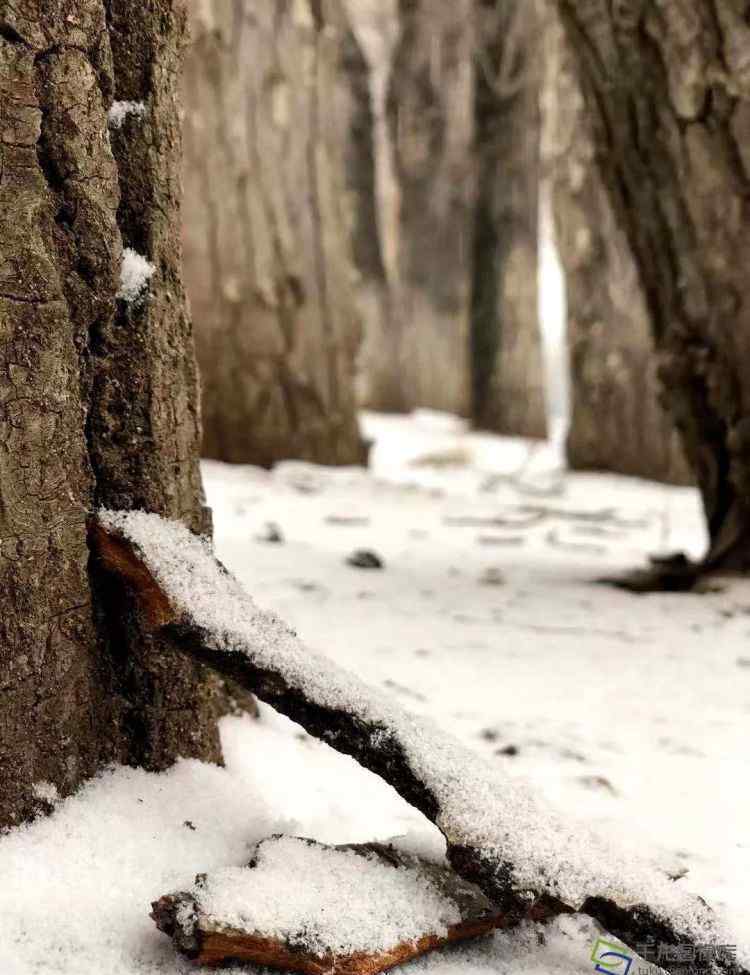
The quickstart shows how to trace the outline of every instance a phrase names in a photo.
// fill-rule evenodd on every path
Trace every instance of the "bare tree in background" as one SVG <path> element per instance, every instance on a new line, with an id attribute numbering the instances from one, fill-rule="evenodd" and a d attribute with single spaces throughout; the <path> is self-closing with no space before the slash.
<path id="1" fill-rule="evenodd" d="M 339 127 L 333 108 L 346 32 L 337 0 L 254 4 L 247 0 L 190 3 L 193 41 L 188 54 L 185 83 L 185 273 L 192 306 L 203 389 L 204 452 L 227 461 L 270 465 L 289 456 L 324 463 L 360 463 L 366 456 L 356 421 L 354 378 L 361 328 L 357 310 Z"/>
<path id="2" fill-rule="evenodd" d="M 483 0 L 439 6 L 420 1 L 375 3 L 371 0 L 347 0 L 347 10 L 369 66 L 377 213 L 381 265 L 363 266 L 363 279 L 369 282 L 362 388 L 365 405 L 393 411 L 429 406 L 470 415 L 478 425 L 501 432 L 543 436 L 545 416 L 537 303 L 537 217 L 540 131 L 535 47 L 536 7 L 507 0 Z M 368 172 L 360 155 L 360 172 Z M 385 285 L 391 300 L 382 298 Z"/>
<path id="3" fill-rule="evenodd" d="M 537 0 L 476 0 L 475 161 L 478 177 L 474 214 L 471 322 L 472 366 L 472 417 L 479 427 L 502 433 L 542 438 L 546 432 L 545 405 L 537 292 L 541 120 L 540 116 L 541 48 L 539 41 L 542 24 Z"/>
<path id="4" fill-rule="evenodd" d="M 407 402 L 399 358 L 400 332 L 398 308 L 393 287 L 394 273 L 387 265 L 388 203 L 382 196 L 383 178 L 377 174 L 383 163 L 383 80 L 388 72 L 387 44 L 390 24 L 383 22 L 384 9 L 364 9 L 361 0 L 350 0 L 346 7 L 351 12 L 341 48 L 341 70 L 334 112 L 340 124 L 340 136 L 344 160 L 345 184 L 354 264 L 356 269 L 355 295 L 363 324 L 363 336 L 357 368 L 357 398 L 360 403 L 389 410 L 404 410 Z M 366 51 L 374 61 L 368 62 Z"/>
<path id="5" fill-rule="evenodd" d="M 750 73 L 750 31 L 742 5 L 704 0 L 674 0 L 651 3 L 557 0 L 567 35 L 580 68 L 592 121 L 595 153 L 617 222 L 627 236 L 643 283 L 665 396 L 702 494 L 710 541 L 706 567 L 750 568 L 750 305 L 746 268 L 750 254 Z"/>
<path id="6" fill-rule="evenodd" d="M 470 405 L 469 360 L 469 321 L 473 209 L 475 177 L 471 151 L 474 135 L 472 104 L 474 31 L 473 0 L 437 4 L 424 0 L 398 0 L 397 9 L 399 35 L 393 54 L 387 101 L 388 129 L 398 195 L 397 257 L 398 273 L 396 298 L 400 317 L 399 365 L 406 407 L 424 406 L 468 415 Z"/>
<path id="7" fill-rule="evenodd" d="M 137 7 L 126 0 L 69 0 L 56 5 L 54 15 L 35 2 L 0 2 L 0 322 L 3 334 L 0 397 L 0 828 L 40 810 L 35 783 L 51 783 L 66 795 L 101 764 L 118 761 L 163 768 L 181 754 L 211 760 L 220 757 L 211 694 L 193 665 L 165 658 L 161 639 L 142 636 L 136 613 L 123 612 L 124 598 L 88 553 L 86 518 L 92 507 L 141 508 L 184 521 L 196 531 L 204 528 L 199 467 L 195 361 L 180 272 L 179 221 L 179 130 L 175 87 L 185 27 L 180 3 L 158 0 Z M 117 297 L 124 245 L 152 263 L 153 275 L 131 302 Z M 108 133 L 108 114 L 113 98 L 119 103 L 114 119 L 122 125 Z"/>
<path id="8" fill-rule="evenodd" d="M 649 307 L 639 272 L 625 232 L 616 219 L 596 163 L 591 125 L 574 63 L 558 19 L 551 10 L 545 26 L 545 160 L 559 251 L 566 277 L 567 323 L 571 378 L 571 415 L 566 452 L 571 468 L 603 470 L 681 484 L 693 481 L 676 429 L 662 405 L 649 318 Z"/>

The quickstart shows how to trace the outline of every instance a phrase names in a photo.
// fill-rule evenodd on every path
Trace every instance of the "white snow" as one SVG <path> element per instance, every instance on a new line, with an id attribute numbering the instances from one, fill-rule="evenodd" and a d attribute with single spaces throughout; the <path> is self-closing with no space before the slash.
<path id="1" fill-rule="evenodd" d="M 33 791 L 35 798 L 46 804 L 54 805 L 60 798 L 57 788 L 54 784 L 43 780 L 34 784 Z"/>
<path id="2" fill-rule="evenodd" d="M 696 492 L 608 476 L 562 474 L 556 447 L 467 433 L 461 423 L 429 415 L 406 418 L 368 415 L 364 431 L 376 439 L 372 472 L 285 463 L 272 472 L 205 463 L 208 499 L 214 510 L 217 554 L 259 602 L 289 621 L 315 650 L 353 670 L 385 699 L 429 717 L 514 780 L 523 779 L 561 816 L 582 818 L 626 854 L 610 864 L 615 873 L 632 853 L 683 877 L 674 886 L 701 894 L 727 918 L 741 954 L 750 946 L 750 763 L 744 730 L 750 710 L 750 584 L 736 580 L 716 594 L 637 597 L 592 585 L 593 578 L 640 564 L 650 552 L 681 547 L 699 553 L 704 541 Z M 437 857 L 445 847 L 437 831 L 377 779 L 264 707 L 259 721 L 231 716 L 221 722 L 226 769 L 186 761 L 162 776 L 116 768 L 56 807 L 54 814 L 0 837 L 0 972 L 5 975 L 166 975 L 192 971 L 147 917 L 151 899 L 191 884 L 196 874 L 246 864 L 253 843 L 275 832 L 292 832 L 335 844 L 400 836 L 399 845 Z M 443 950 L 406 967 L 440 975 L 579 975 L 590 970 L 596 927 L 577 915 L 543 928 L 531 924 L 463 948 Z M 365 546 L 385 558 L 385 570 L 366 572 L 345 565 L 346 554 Z M 286 542 L 273 545 L 256 540 L 268 520 L 280 524 Z M 502 573 L 500 586 L 482 582 L 488 568 Z M 465 517 L 496 519 L 493 524 L 456 524 Z M 448 453 L 453 464 L 433 462 Z"/>
<path id="3" fill-rule="evenodd" d="M 224 927 L 286 941 L 320 957 L 358 952 L 379 953 L 427 935 L 446 936 L 448 927 L 460 923 L 461 913 L 455 902 L 444 895 L 422 871 L 389 865 L 372 853 L 365 857 L 355 852 L 314 844 L 292 836 L 280 836 L 262 843 L 253 855 L 254 869 L 231 866 L 210 874 L 190 890 L 208 920 Z"/>
<path id="4" fill-rule="evenodd" d="M 580 818 L 562 817 L 535 796 L 520 779 L 511 777 L 503 766 L 473 752 L 423 718 L 416 718 L 364 685 L 353 674 L 310 650 L 280 618 L 260 610 L 237 582 L 218 567 L 206 543 L 189 532 L 183 525 L 141 512 L 101 512 L 100 521 L 131 540 L 183 619 L 191 620 L 205 635 L 205 643 L 217 649 L 248 656 L 258 667 L 280 673 L 289 686 L 303 689 L 306 696 L 324 707 L 346 711 L 379 726 L 405 749 L 410 765 L 440 805 L 437 824 L 452 844 L 477 848 L 498 870 L 507 859 L 513 863 L 515 889 L 543 891 L 579 908 L 588 896 L 609 897 L 624 906 L 646 903 L 698 941 L 726 943 L 726 932 L 714 930 L 709 914 L 699 899 L 688 896 L 683 886 L 672 881 L 621 848 L 601 840 Z"/>
<path id="5" fill-rule="evenodd" d="M 120 281 L 120 286 L 117 297 L 128 302 L 136 302 L 142 295 L 155 271 L 155 266 L 144 257 L 131 248 L 124 248 L 122 258 Z"/>
<path id="6" fill-rule="evenodd" d="M 144 102 L 140 101 L 125 101 L 114 101 L 112 104 L 108 114 L 108 120 L 109 124 L 112 128 L 119 129 L 128 116 L 132 116 L 136 118 L 141 118 L 145 115 L 146 109 Z"/>

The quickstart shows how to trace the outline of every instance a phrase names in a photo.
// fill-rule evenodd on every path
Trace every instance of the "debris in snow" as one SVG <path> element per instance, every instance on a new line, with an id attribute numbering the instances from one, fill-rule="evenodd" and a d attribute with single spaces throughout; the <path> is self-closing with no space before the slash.
<path id="1" fill-rule="evenodd" d="M 156 629 L 167 625 L 184 639 L 181 649 L 233 679 L 331 745 L 379 775 L 440 828 L 446 838 L 451 866 L 502 906 L 509 924 L 527 918 L 541 920 L 576 909 L 601 921 L 613 935 L 632 941 L 655 937 L 668 945 L 729 944 L 733 940 L 704 902 L 624 850 L 612 848 L 584 824 L 563 820 L 499 765 L 471 752 L 426 720 L 416 718 L 381 697 L 348 672 L 309 650 L 278 617 L 260 611 L 234 578 L 214 558 L 206 542 L 191 534 L 183 525 L 141 512 L 101 512 L 93 526 L 93 541 L 106 568 L 124 578 L 138 592 L 146 618 Z M 730 969 L 718 953 L 709 970 L 720 973 Z"/>
<path id="2" fill-rule="evenodd" d="M 500 755 L 510 757 L 516 757 L 519 753 L 519 749 L 517 745 L 513 744 L 509 744 L 497 749 L 495 752 L 496 755 Z"/>
<path id="3" fill-rule="evenodd" d="M 127 116 L 132 116 L 136 118 L 141 118 L 145 115 L 146 107 L 142 101 L 114 101 L 108 113 L 108 121 L 110 126 L 115 129 L 120 129 Z"/>
<path id="4" fill-rule="evenodd" d="M 606 776 L 593 774 L 578 777 L 578 782 L 589 789 L 607 792 L 611 795 L 616 795 L 617 791 L 614 787 L 611 782 Z"/>
<path id="5" fill-rule="evenodd" d="M 365 569 L 379 569 L 383 568 L 383 561 L 376 553 L 371 550 L 365 549 L 358 549 L 351 553 L 346 559 L 346 563 L 353 567 Z"/>
<path id="6" fill-rule="evenodd" d="M 562 550 L 584 552 L 595 555 L 605 554 L 608 550 L 605 546 L 589 542 L 562 539 L 557 528 L 548 531 L 545 537 L 548 545 Z"/>
<path id="7" fill-rule="evenodd" d="M 467 883 L 446 867 L 379 843 L 332 847 L 304 838 L 279 835 L 258 843 L 248 867 L 231 867 L 198 877 L 191 890 L 164 896 L 153 904 L 152 917 L 160 929 L 172 937 L 176 948 L 204 965 L 240 961 L 316 975 L 341 972 L 350 975 L 372 975 L 447 943 L 488 933 L 502 921 L 502 913 L 473 884 Z"/>
<path id="8" fill-rule="evenodd" d="M 462 467 L 467 465 L 471 460 L 471 454 L 465 447 L 451 447 L 441 451 L 434 451 L 416 457 L 411 460 L 411 466 L 416 467 L 434 467 L 438 468 L 451 467 Z"/>
<path id="9" fill-rule="evenodd" d="M 155 271 L 155 266 L 131 248 L 125 248 L 123 252 L 121 269 L 120 286 L 117 297 L 129 303 L 136 302 L 145 290 L 151 277 Z"/>
<path id="10" fill-rule="evenodd" d="M 264 527 L 263 531 L 256 535 L 256 541 L 274 544 L 280 544 L 284 542 L 283 535 L 279 526 L 274 522 L 267 522 Z"/>
<path id="11" fill-rule="evenodd" d="M 505 584 L 505 577 L 502 571 L 497 567 L 487 567 L 480 576 L 479 580 L 480 584 L 490 586 L 501 586 Z"/>
<path id="12" fill-rule="evenodd" d="M 370 522 L 370 518 L 366 516 L 348 515 L 342 515 L 332 514 L 325 517 L 326 524 L 345 526 L 367 526 Z"/>
<path id="13" fill-rule="evenodd" d="M 524 537 L 515 535 L 513 536 L 502 536 L 480 535 L 476 537 L 478 545 L 493 546 L 520 546 L 524 544 Z"/>

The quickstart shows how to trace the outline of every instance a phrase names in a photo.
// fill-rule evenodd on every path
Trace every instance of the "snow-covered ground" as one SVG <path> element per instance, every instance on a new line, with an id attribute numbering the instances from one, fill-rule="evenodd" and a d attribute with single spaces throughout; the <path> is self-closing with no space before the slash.
<path id="1" fill-rule="evenodd" d="M 750 710 L 750 584 L 736 581 L 712 594 L 635 596 L 596 585 L 594 579 L 640 564 L 650 552 L 684 548 L 697 554 L 704 543 L 696 493 L 611 476 L 562 474 L 555 447 L 468 433 L 459 420 L 420 412 L 411 418 L 365 415 L 364 429 L 374 442 L 370 472 L 285 463 L 272 472 L 207 463 L 204 468 L 208 497 L 214 511 L 217 554 L 262 605 L 289 619 L 306 642 L 412 710 L 429 715 L 468 744 L 532 783 L 548 801 L 660 864 L 725 914 L 742 945 L 750 945 L 750 764 L 744 731 Z M 411 849 L 440 852 L 438 833 L 380 781 L 263 707 L 260 720 L 229 716 L 222 724 L 226 769 L 184 761 L 165 775 L 114 769 L 59 806 L 53 816 L 0 837 L 0 975 L 141 975 L 192 971 L 148 919 L 149 902 L 167 891 L 191 885 L 194 875 L 245 862 L 250 844 L 280 830 L 336 843 L 400 836 Z M 588 920 L 571 916 L 546 929 L 543 944 L 532 925 L 465 948 L 445 950 L 409 966 L 431 974 L 592 972 L 591 949 L 596 933 Z M 355 549 L 372 549 L 385 562 L 381 570 L 356 568 L 345 561 Z M 267 542 L 269 521 L 279 527 L 283 542 Z"/>

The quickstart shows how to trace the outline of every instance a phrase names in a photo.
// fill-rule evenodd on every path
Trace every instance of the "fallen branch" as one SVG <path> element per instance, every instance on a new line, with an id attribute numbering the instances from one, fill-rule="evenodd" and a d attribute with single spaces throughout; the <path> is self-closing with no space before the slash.
<path id="1" fill-rule="evenodd" d="M 277 836 L 259 842 L 248 867 L 231 867 L 211 875 L 198 875 L 193 889 L 166 895 L 152 904 L 152 916 L 158 928 L 170 936 L 177 950 L 199 963 L 212 965 L 238 961 L 312 975 L 374 975 L 447 944 L 485 935 L 504 923 L 501 912 L 475 885 L 466 882 L 448 868 L 378 843 L 332 847 L 299 837 Z"/>
<path id="2" fill-rule="evenodd" d="M 582 912 L 598 920 L 609 932 L 631 946 L 650 941 L 673 946 L 717 946 L 708 971 L 749 973 L 718 950 L 732 941 L 705 903 L 647 865 L 637 866 L 631 855 L 613 850 L 582 825 L 562 820 L 495 764 L 469 750 L 424 719 L 417 719 L 377 694 L 351 674 L 306 648 L 290 628 L 274 615 L 260 611 L 238 583 L 214 557 L 206 543 L 178 524 L 139 512 L 102 512 L 91 525 L 92 543 L 103 565 L 137 592 L 147 626 L 168 630 L 179 649 L 231 678 L 314 735 L 378 775 L 436 825 L 446 838 L 449 862 L 460 875 L 477 884 L 502 910 L 506 926 L 526 919 L 545 920 L 562 913 Z M 676 971 L 680 963 L 664 962 Z"/>

